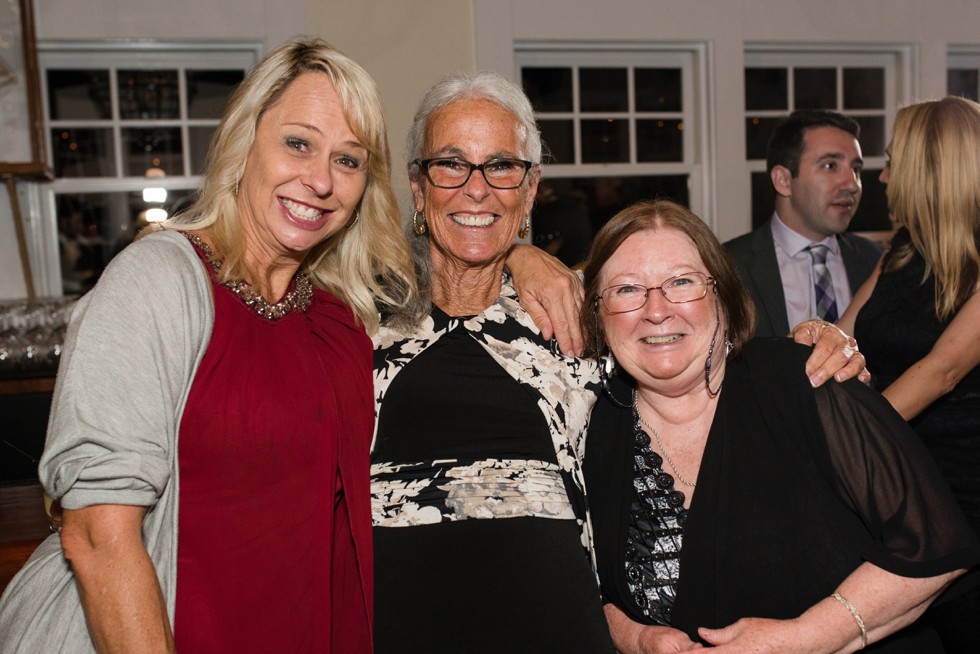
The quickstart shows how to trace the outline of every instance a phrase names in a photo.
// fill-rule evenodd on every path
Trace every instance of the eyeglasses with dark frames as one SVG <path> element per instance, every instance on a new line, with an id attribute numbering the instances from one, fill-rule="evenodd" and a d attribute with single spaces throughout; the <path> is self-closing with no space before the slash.
<path id="1" fill-rule="evenodd" d="M 630 312 L 642 308 L 647 302 L 650 291 L 659 290 L 666 300 L 672 303 L 685 303 L 700 300 L 706 296 L 708 287 L 716 282 L 714 278 L 703 273 L 697 272 L 690 272 L 667 279 L 660 286 L 648 287 L 636 284 L 621 284 L 608 287 L 599 294 L 599 298 L 609 314 L 616 314 Z"/>
<path id="2" fill-rule="evenodd" d="M 444 158 L 418 159 L 414 161 L 424 172 L 429 181 L 435 186 L 449 189 L 462 187 L 468 182 L 474 170 L 479 170 L 483 175 L 488 185 L 494 188 L 505 190 L 517 188 L 523 183 L 533 163 L 525 160 L 506 158 L 493 158 L 478 165 L 456 157 L 446 157 Z"/>

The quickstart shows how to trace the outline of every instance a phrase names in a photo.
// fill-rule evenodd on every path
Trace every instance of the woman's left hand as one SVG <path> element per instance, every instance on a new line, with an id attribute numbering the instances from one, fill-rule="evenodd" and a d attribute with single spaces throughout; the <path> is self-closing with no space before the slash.
<path id="1" fill-rule="evenodd" d="M 698 628 L 698 634 L 706 642 L 716 647 L 711 650 L 720 654 L 750 653 L 755 654 L 788 654 L 798 651 L 808 651 L 806 638 L 796 620 L 780 620 L 756 618 L 743 618 L 732 624 L 720 629 Z"/>
<path id="2" fill-rule="evenodd" d="M 556 259 L 535 246 L 525 245 L 515 245 L 510 250 L 506 263 L 521 304 L 530 315 L 546 340 L 554 336 L 562 353 L 572 356 L 580 356 L 584 349 L 584 342 L 580 327 L 579 318 L 584 300 L 583 285 L 578 275 Z"/>
<path id="3" fill-rule="evenodd" d="M 865 357 L 859 351 L 855 340 L 833 324 L 822 320 L 807 320 L 795 326 L 790 336 L 798 343 L 814 346 L 811 354 L 806 363 L 806 372 L 813 387 L 819 386 L 832 377 L 839 382 L 855 377 L 865 383 L 870 382 L 871 374 L 867 369 Z"/>

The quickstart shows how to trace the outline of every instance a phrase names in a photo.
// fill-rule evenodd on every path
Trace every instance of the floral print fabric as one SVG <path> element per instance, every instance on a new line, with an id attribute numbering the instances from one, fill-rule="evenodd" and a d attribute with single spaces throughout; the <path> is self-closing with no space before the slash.
<path id="1" fill-rule="evenodd" d="M 594 361 L 562 356 L 554 345 L 544 340 L 530 317 L 519 304 L 514 290 L 505 274 L 498 300 L 481 314 L 466 318 L 453 318 L 439 327 L 430 315 L 415 329 L 407 334 L 383 323 L 375 338 L 374 370 L 376 423 L 390 385 L 399 372 L 444 335 L 457 330 L 466 330 L 514 380 L 532 389 L 549 429 L 558 465 L 536 461 L 516 460 L 377 462 L 372 466 L 372 509 L 375 526 L 404 526 L 465 519 L 495 519 L 524 515 L 557 518 L 575 518 L 580 527 L 582 543 L 592 558 L 592 538 L 581 465 L 590 413 L 599 389 L 599 372 Z"/>

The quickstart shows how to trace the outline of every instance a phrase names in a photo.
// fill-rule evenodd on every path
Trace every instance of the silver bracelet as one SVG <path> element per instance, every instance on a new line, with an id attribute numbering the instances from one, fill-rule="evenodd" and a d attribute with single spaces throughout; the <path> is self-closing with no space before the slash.
<path id="1" fill-rule="evenodd" d="M 862 644 L 861 649 L 867 647 L 868 643 L 868 634 L 864 622 L 856 608 L 852 603 L 835 591 L 831 596 L 832 597 L 843 605 L 852 615 L 860 630 L 861 640 Z"/>

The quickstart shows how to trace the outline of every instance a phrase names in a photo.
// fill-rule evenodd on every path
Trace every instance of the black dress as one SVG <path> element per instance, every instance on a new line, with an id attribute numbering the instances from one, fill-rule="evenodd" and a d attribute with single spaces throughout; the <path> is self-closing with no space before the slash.
<path id="1" fill-rule="evenodd" d="M 721 628 L 743 617 L 794 618 L 835 591 L 840 582 L 865 561 L 902 576 L 925 578 L 980 562 L 980 546 L 954 501 L 944 480 L 908 427 L 881 396 L 856 381 L 811 388 L 803 371 L 809 350 L 784 338 L 757 339 L 747 344 L 740 359 L 729 358 L 724 383 L 703 455 L 698 480 L 684 524 L 678 577 L 669 623 L 697 640 L 697 627 Z M 633 413 L 601 398 L 595 407 L 587 441 L 585 468 L 603 595 L 638 623 L 655 624 L 638 606 L 627 580 L 629 535 L 633 506 L 636 443 Z M 935 632 L 923 625 L 914 625 L 871 647 L 867 651 L 912 654 L 943 651 Z M 620 382 L 617 396 L 621 401 L 630 397 L 627 385 Z"/>
<path id="2" fill-rule="evenodd" d="M 495 652 L 614 652 L 594 576 L 575 520 L 538 517 L 498 517 L 478 519 L 471 518 L 418 525 L 375 528 L 376 653 Z M 512 379 L 460 325 L 415 357 L 392 382 L 383 401 L 372 463 L 411 463 L 423 461 L 435 468 L 488 459 L 557 462 L 547 425 L 528 388 Z M 426 476 L 432 472 L 415 467 L 389 474 Z M 450 318 L 435 308 L 436 331 L 444 327 Z"/>
<path id="3" fill-rule="evenodd" d="M 918 254 L 900 270 L 881 273 L 872 294 L 860 311 L 855 321 L 855 335 L 868 362 L 877 390 L 884 390 L 915 363 L 927 355 L 951 320 L 939 321 L 934 314 L 934 276 L 930 275 L 923 283 L 924 260 Z M 980 535 L 980 368 L 973 368 L 951 392 L 941 397 L 909 422 L 938 464 L 975 533 Z M 954 622 L 972 632 L 970 645 L 949 645 L 950 651 L 977 652 L 975 625 L 980 616 L 980 591 L 974 590 L 967 597 L 944 607 L 940 605 L 934 612 L 943 623 L 939 629 L 945 638 Z M 894 236 L 886 263 L 896 248 L 911 241 L 908 230 L 902 227 Z"/>

